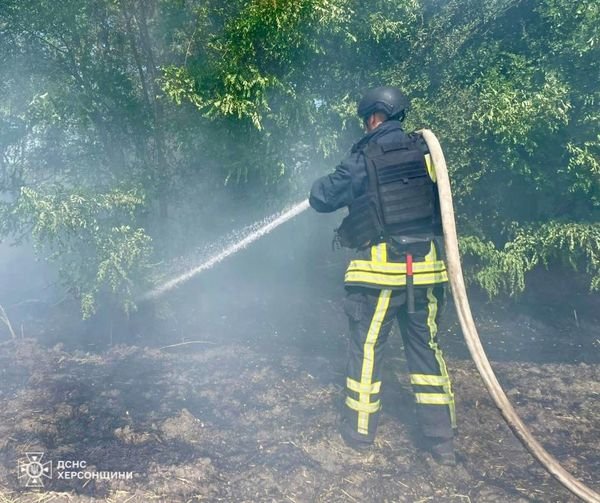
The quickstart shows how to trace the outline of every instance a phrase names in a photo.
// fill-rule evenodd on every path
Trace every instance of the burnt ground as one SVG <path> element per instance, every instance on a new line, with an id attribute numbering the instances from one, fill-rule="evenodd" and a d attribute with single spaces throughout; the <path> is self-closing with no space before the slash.
<path id="1" fill-rule="evenodd" d="M 2 327 L 0 346 L 0 502 L 185 502 L 189 501 L 276 502 L 563 502 L 577 501 L 531 458 L 509 431 L 488 396 L 467 353 L 450 306 L 439 331 L 455 388 L 459 426 L 456 442 L 459 464 L 455 469 L 440 466 L 416 447 L 417 431 L 400 338 L 391 337 L 384 383 L 384 410 L 375 449 L 363 455 L 346 448 L 335 430 L 344 376 L 346 322 L 341 305 L 338 266 L 325 264 L 300 280 L 285 272 L 286 259 L 272 264 L 272 276 L 246 269 L 244 284 L 239 283 L 240 272 L 215 272 L 171 295 L 168 305 L 144 309 L 130 321 L 98 318 L 87 323 L 66 322 L 62 317 L 68 306 L 63 303 L 38 312 L 38 321 L 26 317 L 17 304 L 6 309 L 16 328 L 24 323 L 23 337 L 11 342 Z M 524 297 L 518 303 L 490 304 L 475 295 L 473 304 L 482 338 L 498 376 L 519 413 L 545 447 L 576 477 L 600 490 L 600 317 L 597 297 L 568 298 L 561 291 L 558 299 Z M 39 489 L 23 487 L 16 464 L 30 452 L 44 452 L 44 461 L 53 461 L 54 473 Z M 86 472 L 132 472 L 129 480 L 64 479 L 58 476 L 58 461 L 86 461 Z M 328 287 L 314 288 L 315 276 Z"/>
<path id="2" fill-rule="evenodd" d="M 336 432 L 336 421 L 343 381 L 344 356 L 314 346 L 313 351 L 278 343 L 281 334 L 270 333 L 252 345 L 200 333 L 187 340 L 199 342 L 164 348 L 121 344 L 94 351 L 73 350 L 62 345 L 46 347 L 30 339 L 0 346 L 0 482 L 3 488 L 0 501 L 4 502 L 247 501 L 317 501 L 464 502 L 575 501 L 520 446 L 503 422 L 482 385 L 473 364 L 460 356 L 463 349 L 448 347 L 448 361 L 454 382 L 460 426 L 456 444 L 460 463 L 456 468 L 441 467 L 414 446 L 417 434 L 399 337 L 392 338 L 383 398 L 385 407 L 376 447 L 369 454 L 358 454 L 344 446 Z M 494 367 L 522 417 L 545 446 L 577 477 L 597 488 L 600 462 L 598 421 L 600 417 L 600 372 L 596 363 L 547 363 L 526 361 L 494 361 Z M 46 480 L 44 489 L 22 488 L 17 478 L 17 462 L 27 452 L 44 452 L 46 461 L 86 460 L 88 471 L 134 472 L 131 480 L 57 480 Z M 481 321 L 488 338 L 495 337 L 501 360 L 504 346 L 515 345 L 500 328 L 509 323 L 492 318 Z M 536 328 L 531 322 L 519 335 L 542 338 L 542 344 L 574 345 L 572 338 L 548 343 L 540 321 Z M 447 343 L 455 339 L 452 322 L 442 330 Z M 336 306 L 323 304 L 323 316 L 330 310 L 341 319 Z M 342 333 L 334 339 L 341 344 Z"/>

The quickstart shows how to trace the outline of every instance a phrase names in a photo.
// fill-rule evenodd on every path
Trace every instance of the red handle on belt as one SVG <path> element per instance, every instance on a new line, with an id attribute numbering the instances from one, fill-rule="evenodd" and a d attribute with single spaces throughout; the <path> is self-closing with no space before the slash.
<path id="1" fill-rule="evenodd" d="M 415 313 L 415 308 L 413 274 L 413 258 L 411 253 L 406 253 L 406 276 L 407 298 L 407 313 L 411 314 Z"/>

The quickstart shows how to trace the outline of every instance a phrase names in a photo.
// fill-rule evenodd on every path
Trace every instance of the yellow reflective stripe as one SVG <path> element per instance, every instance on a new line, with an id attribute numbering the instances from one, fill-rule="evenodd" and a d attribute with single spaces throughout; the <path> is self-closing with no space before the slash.
<path id="1" fill-rule="evenodd" d="M 437 253 L 434 241 L 430 241 L 430 250 L 428 254 L 424 257 L 426 263 L 427 262 L 433 262 L 437 261 Z"/>
<path id="2" fill-rule="evenodd" d="M 362 283 L 380 286 L 398 287 L 406 285 L 406 275 L 391 275 L 379 273 L 369 273 L 363 272 L 347 271 L 345 275 L 345 283 Z M 448 276 L 446 271 L 434 273 L 429 273 L 415 274 L 413 277 L 413 284 L 417 286 L 424 285 L 428 285 L 446 282 L 448 281 Z"/>
<path id="3" fill-rule="evenodd" d="M 380 392 L 381 385 L 381 381 L 376 382 L 371 384 L 362 384 L 350 378 L 347 378 L 347 387 L 352 391 L 359 393 L 364 393 L 375 394 Z"/>
<path id="4" fill-rule="evenodd" d="M 364 356 L 361 377 L 361 384 L 371 384 L 374 361 L 374 347 L 381 329 L 389 303 L 391 296 L 391 290 L 385 289 L 386 290 L 381 290 L 373 318 L 370 325 L 364 347 Z"/>
<path id="5" fill-rule="evenodd" d="M 428 314 L 427 323 L 430 333 L 429 347 L 433 350 L 440 369 L 440 374 L 448 379 L 448 383 L 442 386 L 445 392 L 452 400 L 448 402 L 452 428 L 456 428 L 456 414 L 452 391 L 449 377 L 445 361 L 441 350 L 436 342 L 437 328 L 436 318 L 438 309 L 437 299 L 433 293 L 433 288 L 427 288 L 428 310 Z M 431 252 L 435 255 L 435 249 Z"/>
<path id="6" fill-rule="evenodd" d="M 406 274 L 406 263 L 380 263 L 364 260 L 353 260 L 348 264 L 347 272 L 351 271 L 362 272 L 373 272 L 387 274 Z M 413 263 L 413 273 L 415 274 L 433 272 L 440 272 L 445 270 L 445 263 L 441 260 L 437 260 L 433 261 L 422 261 Z"/>
<path id="7" fill-rule="evenodd" d="M 445 393 L 416 393 L 415 398 L 416 402 L 421 404 L 440 405 L 450 405 L 454 403 L 453 397 Z"/>
<path id="8" fill-rule="evenodd" d="M 447 376 L 436 375 L 416 374 L 411 374 L 410 376 L 411 384 L 415 385 L 434 386 L 444 386 L 449 384 L 449 380 Z"/>
<path id="9" fill-rule="evenodd" d="M 364 262 L 369 263 L 373 262 L 382 264 L 387 262 L 387 243 L 380 243 L 371 247 L 371 262 L 365 260 Z"/>
<path id="10" fill-rule="evenodd" d="M 345 278 L 345 283 L 360 283 L 379 286 L 401 287 L 406 285 L 406 264 L 402 262 L 387 262 L 387 246 L 385 242 L 371 247 L 371 260 L 354 260 L 350 262 L 346 271 Z M 435 244 L 431 240 L 430 249 L 424 261 L 414 262 L 413 267 L 413 284 L 418 285 L 428 285 L 442 283 L 448 281 L 445 264 L 442 260 L 438 260 Z"/>
<path id="11" fill-rule="evenodd" d="M 427 169 L 429 176 L 434 183 L 436 183 L 437 179 L 435 170 L 430 154 L 425 154 L 425 161 Z"/>
<path id="12" fill-rule="evenodd" d="M 388 289 L 383 289 L 380 293 L 375 311 L 369 327 L 363 350 L 363 360 L 360 385 L 366 387 L 372 385 L 372 379 L 375 356 L 375 352 L 374 348 L 378 338 L 390 301 L 392 291 Z M 357 429 L 360 434 L 368 434 L 369 417 L 369 413 L 376 412 L 379 408 L 379 402 L 376 402 L 378 407 L 373 410 L 370 401 L 370 394 L 363 392 L 359 394 L 359 402 L 363 408 L 358 410 L 358 416 Z M 348 397 L 346 403 L 348 404 L 350 400 L 354 401 Z"/>
<path id="13" fill-rule="evenodd" d="M 346 401 L 346 405 L 350 408 L 358 412 L 366 415 L 367 419 L 370 413 L 371 414 L 376 412 L 380 410 L 380 400 L 373 402 L 366 403 L 355 400 L 347 396 Z M 368 429 L 363 433 L 368 434 Z M 360 426 L 359 431 L 360 433 Z"/>

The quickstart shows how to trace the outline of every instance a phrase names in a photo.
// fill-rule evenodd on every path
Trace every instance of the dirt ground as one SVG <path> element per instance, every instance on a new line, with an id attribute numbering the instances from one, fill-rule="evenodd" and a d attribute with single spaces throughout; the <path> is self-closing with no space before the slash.
<path id="1" fill-rule="evenodd" d="M 529 456 L 511 434 L 488 397 L 472 363 L 464 357 L 451 319 L 445 329 L 448 361 L 455 388 L 459 428 L 456 444 L 459 463 L 455 469 L 440 466 L 415 447 L 417 430 L 399 337 L 392 338 L 383 398 L 384 410 L 375 449 L 360 455 L 345 446 L 335 430 L 343 380 L 344 354 L 279 344 L 281 334 L 263 332 L 262 340 L 246 334 L 253 344 L 197 333 L 186 339 L 195 343 L 172 346 L 121 344 L 87 352 L 58 344 L 48 348 L 32 338 L 0 345 L 0 503 L 51 502 L 176 502 L 199 501 L 255 502 L 563 502 L 576 501 Z M 586 362 L 581 348 L 579 362 L 532 362 L 530 358 L 503 358 L 505 345 L 518 354 L 510 323 L 522 325 L 519 341 L 545 337 L 543 322 L 501 316 L 497 311 L 479 319 L 487 337 L 496 337 L 495 369 L 520 414 L 541 441 L 575 476 L 599 490 L 600 371 L 596 360 Z M 43 462 L 53 461 L 53 478 L 42 477 L 43 488 L 23 487 L 27 477 L 18 478 L 18 462 L 31 452 L 44 452 Z M 85 472 L 132 474 L 130 480 L 59 477 L 59 461 L 85 461 Z M 554 335 L 555 353 L 563 354 L 586 338 L 588 357 L 600 344 L 593 331 L 577 338 Z M 344 322 L 334 305 L 335 324 Z M 338 335 L 333 346 L 341 347 L 343 334 Z M 323 314 L 333 309 L 323 302 Z"/>
<path id="2" fill-rule="evenodd" d="M 78 311 L 39 287 L 4 306 L 19 338 L 13 342 L 0 326 L 0 503 L 53 502 L 362 502 L 564 502 L 577 501 L 537 464 L 512 435 L 490 400 L 470 360 L 450 304 L 439 332 L 455 390 L 459 428 L 455 444 L 460 464 L 455 468 L 441 467 L 416 447 L 417 429 L 400 336 L 391 336 L 383 388 L 383 412 L 375 449 L 361 455 L 344 446 L 335 429 L 344 381 L 347 322 L 342 308 L 344 257 L 319 262 L 318 257 L 339 257 L 319 248 L 313 258 L 268 238 L 216 269 L 170 293 L 159 308 L 141 311 L 128 322 L 100 314 L 90 322 L 68 321 L 64 313 Z M 567 288 L 556 289 L 555 277 L 530 286 L 533 294 L 505 304 L 474 298 L 472 304 L 483 342 L 499 378 L 522 417 L 540 441 L 575 476 L 600 491 L 600 296 L 567 294 Z M 0 299 L 16 298 L 15 281 L 0 282 Z M 38 468 L 50 466 L 53 471 L 37 477 L 44 487 L 25 487 Z M 44 453 L 35 462 L 31 453 Z M 585 292 L 585 286 L 569 290 Z"/>

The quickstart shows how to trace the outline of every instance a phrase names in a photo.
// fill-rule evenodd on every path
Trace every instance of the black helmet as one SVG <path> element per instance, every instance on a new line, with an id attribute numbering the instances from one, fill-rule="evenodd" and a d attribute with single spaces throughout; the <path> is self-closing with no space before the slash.
<path id="1" fill-rule="evenodd" d="M 360 117 L 365 121 L 372 113 L 380 112 L 385 113 L 388 119 L 398 119 L 402 121 L 410 107 L 408 98 L 396 87 L 384 86 L 370 89 L 359 102 L 357 112 Z"/>

